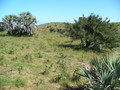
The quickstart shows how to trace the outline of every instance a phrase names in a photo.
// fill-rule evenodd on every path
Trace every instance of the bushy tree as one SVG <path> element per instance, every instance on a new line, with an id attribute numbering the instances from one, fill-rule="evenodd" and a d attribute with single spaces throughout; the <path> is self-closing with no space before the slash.
<path id="1" fill-rule="evenodd" d="M 117 29 L 114 24 L 112 24 L 111 25 L 110 20 L 109 21 L 107 17 L 104 21 L 99 15 L 92 14 L 87 17 L 84 16 L 84 15 L 77 20 L 76 19 L 74 24 L 66 24 L 67 28 L 67 36 L 71 37 L 73 41 L 74 40 L 80 40 L 80 44 L 82 47 L 91 48 L 101 49 L 102 48 L 107 48 L 111 49 L 117 47 L 118 47 L 119 43 L 118 40 L 119 42 L 119 36 L 117 30 Z"/>
<path id="2" fill-rule="evenodd" d="M 16 23 L 18 17 L 15 15 L 10 15 L 6 16 L 2 19 L 4 23 L 9 27 L 5 29 L 8 29 L 9 33 L 13 34 L 12 33 L 14 32 Z"/>
<path id="3" fill-rule="evenodd" d="M 20 14 L 19 22 L 20 20 L 22 27 L 23 25 L 24 31 L 24 32 L 30 34 L 28 35 L 32 35 L 33 32 L 32 31 L 33 28 L 37 22 L 35 17 L 33 17 L 31 13 L 27 12 L 24 12 Z"/>
<path id="4" fill-rule="evenodd" d="M 37 24 L 36 18 L 32 16 L 32 14 L 28 12 L 24 12 L 20 14 L 19 15 L 19 16 L 14 15 L 10 15 L 6 16 L 2 19 L 4 23 L 9 27 L 5 29 L 9 30 L 8 31 L 8 34 L 13 35 L 32 35 L 33 33 L 33 27 L 34 29 L 36 22 Z"/>

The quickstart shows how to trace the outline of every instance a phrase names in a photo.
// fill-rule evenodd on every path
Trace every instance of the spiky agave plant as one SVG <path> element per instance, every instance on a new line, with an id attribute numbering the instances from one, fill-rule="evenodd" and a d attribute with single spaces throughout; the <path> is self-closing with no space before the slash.
<path id="1" fill-rule="evenodd" d="M 89 69 L 84 68 L 83 72 L 84 70 L 84 72 L 85 73 L 81 74 L 80 75 L 88 78 L 90 83 L 90 86 L 88 87 L 89 89 L 98 90 L 113 90 L 118 87 L 120 86 L 120 58 L 114 58 L 107 56 L 105 56 L 101 58 L 96 58 L 92 59 L 92 60 L 90 64 L 91 64 L 91 68 Z"/>

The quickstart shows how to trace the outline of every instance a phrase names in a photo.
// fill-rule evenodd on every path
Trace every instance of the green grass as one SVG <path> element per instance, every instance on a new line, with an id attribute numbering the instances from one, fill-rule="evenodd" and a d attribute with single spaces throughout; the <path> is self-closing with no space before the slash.
<path id="1" fill-rule="evenodd" d="M 82 50 L 77 50 L 71 47 L 69 47 L 69 45 L 68 41 L 70 41 L 70 38 L 66 37 L 63 36 L 58 33 L 54 32 L 50 32 L 47 30 L 41 30 L 43 26 L 40 26 L 39 31 L 38 29 L 32 37 L 27 37 L 23 36 L 19 37 L 10 36 L 6 35 L 6 32 L 0 32 L 0 89 L 3 89 L 8 90 L 9 88 L 13 90 L 57 90 L 63 86 L 66 85 L 72 85 L 74 86 L 82 83 L 83 80 L 79 80 L 82 82 L 74 81 L 72 81 L 73 75 L 76 69 L 79 68 L 87 63 L 94 57 L 98 57 L 104 54 L 105 53 L 98 53 L 90 50 L 88 51 Z M 118 48 L 111 53 L 120 53 L 120 48 Z M 73 42 L 73 46 L 74 45 L 78 42 L 76 41 L 77 42 Z"/>
<path id="2" fill-rule="evenodd" d="M 38 30 L 48 30 L 52 28 L 57 29 L 64 29 L 65 28 L 65 24 L 64 23 L 54 22 L 55 23 L 50 23 L 39 25 L 37 26 Z"/>

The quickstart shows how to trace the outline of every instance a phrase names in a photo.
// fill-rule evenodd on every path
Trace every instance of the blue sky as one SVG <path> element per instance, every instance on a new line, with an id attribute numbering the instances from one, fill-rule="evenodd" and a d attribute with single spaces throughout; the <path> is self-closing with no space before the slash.
<path id="1" fill-rule="evenodd" d="M 0 0 L 0 22 L 2 17 L 3 18 L 6 15 L 12 14 L 16 14 L 16 15 L 22 12 L 27 11 L 31 12 L 37 19 L 38 20 L 38 24 L 41 24 L 51 22 L 74 22 L 74 19 L 78 19 L 83 14 L 86 16 L 90 15 L 90 13 L 93 13 L 98 14 L 104 18 L 107 17 L 113 22 L 120 22 L 120 0 Z"/>

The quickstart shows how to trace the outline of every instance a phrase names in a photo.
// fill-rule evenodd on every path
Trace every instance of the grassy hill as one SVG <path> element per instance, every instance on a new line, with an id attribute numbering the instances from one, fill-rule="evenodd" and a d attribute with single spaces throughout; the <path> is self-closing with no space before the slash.
<path id="1" fill-rule="evenodd" d="M 70 41 L 70 38 L 62 36 L 62 35 L 56 32 L 49 32 L 49 28 L 53 27 L 58 28 L 64 28 L 64 24 L 62 23 L 49 23 L 42 25 L 38 26 L 38 30 L 36 31 L 34 36 L 30 37 L 26 37 L 22 36 L 22 37 L 7 36 L 5 32 L 0 32 L 0 89 L 9 90 L 57 90 L 67 85 L 71 86 L 72 87 L 77 87 L 77 85 L 81 85 L 86 81 L 83 79 L 78 80 L 80 81 L 73 81 L 73 75 L 75 70 L 77 69 L 81 69 L 82 66 L 87 64 L 94 57 L 98 57 L 105 54 L 106 53 L 99 53 L 88 50 L 78 50 L 74 47 L 78 44 L 77 41 L 72 43 L 72 45 L 67 41 Z M 119 54 L 120 52 L 120 48 L 118 48 L 113 51 L 112 50 L 111 56 L 114 52 L 114 54 Z"/>
<path id="2" fill-rule="evenodd" d="M 54 22 L 52 23 L 48 23 L 40 25 L 37 26 L 38 30 L 48 30 L 52 28 L 57 29 L 64 29 L 65 28 L 65 24 L 64 23 Z"/>

